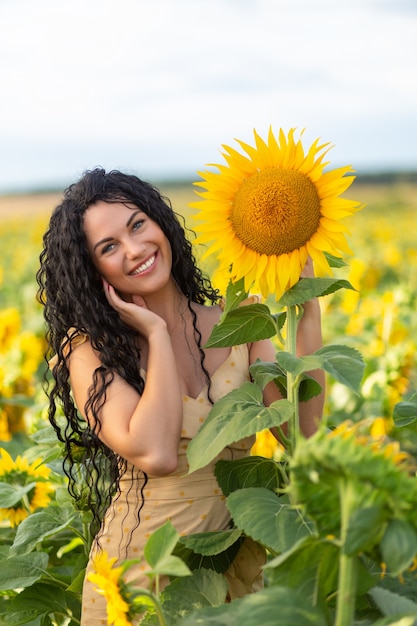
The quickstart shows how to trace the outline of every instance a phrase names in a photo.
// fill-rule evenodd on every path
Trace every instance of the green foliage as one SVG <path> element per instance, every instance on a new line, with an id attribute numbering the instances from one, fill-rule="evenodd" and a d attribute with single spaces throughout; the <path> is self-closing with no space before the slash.
<path id="1" fill-rule="evenodd" d="M 279 425 L 287 421 L 291 416 L 293 409 L 289 402 L 283 399 L 275 402 L 268 407 L 263 404 L 262 391 L 255 383 L 245 382 L 240 388 L 231 392 L 215 403 L 208 417 L 202 426 L 197 436 L 190 442 L 187 453 L 190 473 L 206 465 L 211 461 L 227 446 L 243 438 L 254 434 L 264 429 Z"/>
<path id="2" fill-rule="evenodd" d="M 229 604 L 225 604 L 216 607 L 199 610 L 190 614 L 179 622 L 183 626 L 196 626 L 200 625 L 209 626 L 239 626 L 243 624 L 247 626 L 275 626 L 279 624 L 297 624 L 297 626 L 326 626 L 326 619 L 319 609 L 312 607 L 310 603 L 304 599 L 302 595 L 291 589 L 284 587 L 274 586 L 243 598 L 235 600 Z"/>
<path id="3" fill-rule="evenodd" d="M 171 626 L 289 624 L 405 626 L 417 623 L 417 590 L 414 560 L 417 553 L 416 475 L 395 461 L 396 448 L 388 456 L 378 455 L 374 442 L 329 437 L 325 426 L 314 438 L 299 442 L 278 461 L 257 456 L 238 461 L 217 461 L 216 476 L 235 524 L 230 530 L 179 537 L 169 523 L 148 540 L 145 556 L 151 568 L 150 586 L 162 575 L 171 575 L 171 583 L 151 601 L 138 593 L 137 602 L 147 609 L 144 626 L 166 623 Z M 307 372 L 320 367 L 327 373 L 325 423 L 330 430 L 350 420 L 355 424 L 384 418 L 388 433 L 381 445 L 396 443 L 415 460 L 417 453 L 417 405 L 416 384 L 417 290 L 413 199 L 404 200 L 398 189 L 388 189 L 355 218 L 354 247 L 359 253 L 351 268 L 341 259 L 327 255 L 330 265 L 338 270 L 340 278 L 302 279 L 277 302 L 243 304 L 247 296 L 241 283 L 228 288 L 223 315 L 207 345 L 228 346 L 269 337 L 279 345 L 275 364 L 259 362 L 251 366 L 252 381 L 215 404 L 209 418 L 189 448 L 190 472 L 213 460 L 224 447 L 245 436 L 290 421 L 295 414 L 294 393 L 304 402 L 321 391 Z M 66 493 L 66 479 L 61 469 L 62 449 L 45 418 L 46 401 L 41 387 L 42 369 L 40 360 L 27 370 L 28 358 L 40 349 L 43 333 L 40 307 L 36 304 L 34 275 L 44 222 L 29 228 L 25 219 L 26 242 L 17 226 L 2 235 L 1 302 L 2 310 L 0 371 L 8 374 L 0 380 L 0 413 L 6 416 L 5 440 L 0 444 L 14 456 L 25 455 L 30 463 L 40 457 L 50 467 L 55 491 L 48 505 L 31 513 L 14 528 L 5 519 L 0 527 L 0 626 L 75 626 L 80 620 L 80 594 L 90 542 L 85 521 L 87 512 L 77 509 Z M 265 590 L 225 604 L 227 588 L 223 575 L 247 535 L 268 549 Z M 316 296 L 321 298 L 325 347 L 308 357 L 297 357 L 281 343 L 288 327 L 288 308 L 295 307 L 300 318 L 304 303 Z M 11 508 L 30 495 L 34 484 L 0 481 L 0 508 Z M 347 619 L 337 602 L 345 586 L 340 571 L 354 572 L 350 603 L 355 615 Z M 273 380 L 285 399 L 266 409 L 262 402 L 262 389 Z M 30 345 L 24 346 L 25 334 L 30 332 Z"/>

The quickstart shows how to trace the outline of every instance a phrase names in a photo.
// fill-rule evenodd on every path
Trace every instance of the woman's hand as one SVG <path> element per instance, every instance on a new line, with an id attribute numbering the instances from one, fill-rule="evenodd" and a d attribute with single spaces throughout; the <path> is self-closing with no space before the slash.
<path id="1" fill-rule="evenodd" d="M 123 322 L 132 327 L 147 338 L 155 331 L 162 330 L 166 330 L 166 323 L 162 318 L 148 309 L 142 296 L 136 295 L 132 296 L 132 302 L 127 302 L 121 298 L 113 287 L 104 279 L 102 279 L 106 297 L 111 307 L 116 310 Z"/>

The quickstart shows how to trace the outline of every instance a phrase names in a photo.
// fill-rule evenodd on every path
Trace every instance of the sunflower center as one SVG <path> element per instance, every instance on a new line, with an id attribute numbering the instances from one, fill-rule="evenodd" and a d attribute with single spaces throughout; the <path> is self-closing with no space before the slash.
<path id="1" fill-rule="evenodd" d="M 299 171 L 276 168 L 268 168 L 254 174 L 243 182 L 234 197 L 231 215 L 231 220 L 235 233 L 246 246 L 259 254 L 278 255 L 290 252 L 304 245 L 318 229 L 320 218 L 320 200 L 315 186 L 311 179 Z"/>

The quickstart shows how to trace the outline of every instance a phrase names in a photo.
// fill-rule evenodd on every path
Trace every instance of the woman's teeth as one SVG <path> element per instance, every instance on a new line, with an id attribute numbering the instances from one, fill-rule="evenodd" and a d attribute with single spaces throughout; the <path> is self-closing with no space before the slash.
<path id="1" fill-rule="evenodd" d="M 153 255 L 150 259 L 133 271 L 132 274 L 139 274 L 143 272 L 151 266 L 155 261 L 155 255 Z"/>

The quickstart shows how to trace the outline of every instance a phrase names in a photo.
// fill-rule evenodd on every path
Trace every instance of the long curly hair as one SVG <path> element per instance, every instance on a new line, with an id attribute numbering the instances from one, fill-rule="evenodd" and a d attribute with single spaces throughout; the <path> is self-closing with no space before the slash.
<path id="1" fill-rule="evenodd" d="M 66 189 L 61 203 L 54 210 L 44 237 L 39 269 L 36 276 L 39 287 L 38 300 L 43 306 L 48 344 L 47 360 L 56 355 L 51 379 L 47 377 L 46 390 L 49 400 L 48 417 L 65 449 L 63 467 L 69 482 L 69 492 L 84 508 L 93 512 L 92 533 L 96 533 L 113 496 L 118 491 L 120 476 L 126 472 L 127 463 L 101 442 L 99 411 L 105 401 L 107 388 L 117 373 L 141 394 L 144 387 L 144 381 L 140 374 L 140 352 L 138 348 L 136 331 L 124 323 L 105 298 L 101 279 L 91 259 L 83 226 L 84 214 L 89 207 L 99 201 L 111 203 L 121 202 L 134 204 L 159 225 L 170 243 L 172 254 L 172 275 L 182 293 L 187 297 L 189 309 L 193 315 L 194 334 L 200 353 L 201 365 L 209 383 L 209 377 L 204 366 L 204 356 L 196 316 L 191 303 L 216 303 L 219 298 L 210 281 L 197 266 L 191 243 L 187 238 L 184 220 L 173 211 L 171 204 L 155 187 L 130 174 L 96 168 L 83 174 L 81 179 Z M 78 412 L 72 397 L 69 378 L 68 361 L 74 337 L 81 334 L 87 335 L 91 344 L 99 353 L 101 365 L 95 371 L 85 410 L 94 419 L 90 426 Z"/>

